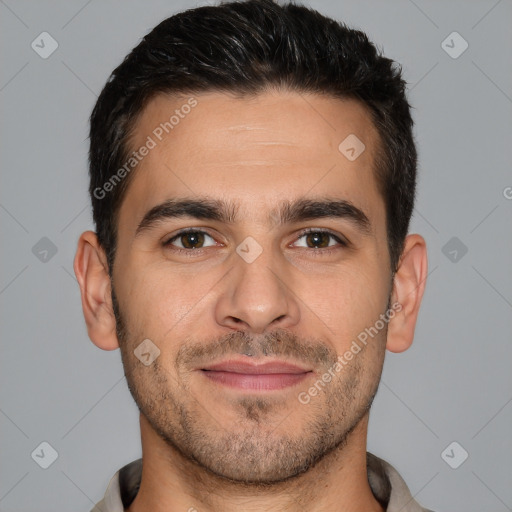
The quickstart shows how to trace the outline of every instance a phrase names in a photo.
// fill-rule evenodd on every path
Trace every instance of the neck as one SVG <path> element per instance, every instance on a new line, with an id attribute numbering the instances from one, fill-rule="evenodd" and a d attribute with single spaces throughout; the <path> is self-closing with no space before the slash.
<path id="1" fill-rule="evenodd" d="M 187 459 L 173 447 L 169 446 L 152 428 L 141 413 L 140 418 L 143 459 L 142 477 L 139 492 L 127 512 L 142 512 L 148 510 L 155 512 L 168 512 L 176 510 L 191 512 L 254 512 L 264 510 L 291 512 L 306 510 L 310 512 L 333 512 L 342 510 L 346 512 L 384 512 L 382 508 L 373 496 L 367 479 L 366 456 L 368 413 L 347 437 L 346 442 L 332 451 L 304 473 L 283 482 L 255 485 L 243 484 L 220 477 L 194 462 Z"/>

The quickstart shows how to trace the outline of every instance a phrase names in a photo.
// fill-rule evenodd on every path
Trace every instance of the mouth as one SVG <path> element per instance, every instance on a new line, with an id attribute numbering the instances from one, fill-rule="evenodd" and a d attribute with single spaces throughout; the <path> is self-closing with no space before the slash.
<path id="1" fill-rule="evenodd" d="M 312 369 L 299 366 L 293 363 L 285 361 L 277 361 L 261 362 L 231 359 L 226 361 L 215 363 L 199 369 L 203 375 L 211 381 L 221 385 L 242 390 L 259 391 L 265 391 L 278 390 L 293 386 L 301 382 L 314 372 Z"/>

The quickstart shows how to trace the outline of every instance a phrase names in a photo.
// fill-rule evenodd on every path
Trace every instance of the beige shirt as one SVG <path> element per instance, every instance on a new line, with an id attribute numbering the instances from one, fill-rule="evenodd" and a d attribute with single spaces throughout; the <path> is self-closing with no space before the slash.
<path id="1" fill-rule="evenodd" d="M 433 512 L 420 506 L 413 498 L 405 482 L 396 470 L 389 463 L 367 452 L 368 480 L 372 491 L 376 499 L 385 507 L 387 512 Z M 121 468 L 111 479 L 103 499 L 90 512 L 123 512 L 132 503 L 139 489 L 142 472 L 142 459 L 138 459 Z"/>

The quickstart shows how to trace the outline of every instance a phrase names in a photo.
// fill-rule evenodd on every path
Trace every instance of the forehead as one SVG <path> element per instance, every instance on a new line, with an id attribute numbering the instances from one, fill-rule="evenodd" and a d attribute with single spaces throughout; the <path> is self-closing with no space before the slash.
<path id="1" fill-rule="evenodd" d="M 136 151 L 145 146 L 150 148 L 137 164 L 120 211 L 120 217 L 128 224 L 137 222 L 151 207 L 170 198 L 195 195 L 238 200 L 240 210 L 255 219 L 255 214 L 266 213 L 272 203 L 304 196 L 317 198 L 331 194 L 340 195 L 377 214 L 383 211 L 383 202 L 378 192 L 374 176 L 374 157 L 378 136 L 367 109 L 358 102 L 311 94 L 273 91 L 240 98 L 217 92 L 178 97 L 159 95 L 150 101 L 137 121 L 130 142 L 131 151 Z"/>

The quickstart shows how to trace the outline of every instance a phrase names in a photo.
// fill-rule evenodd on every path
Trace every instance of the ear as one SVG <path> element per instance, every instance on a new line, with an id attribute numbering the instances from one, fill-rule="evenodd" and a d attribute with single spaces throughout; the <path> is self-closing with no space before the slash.
<path id="1" fill-rule="evenodd" d="M 116 331 L 115 317 L 113 312 L 111 294 L 111 282 L 108 272 L 107 259 L 104 251 L 98 241 L 96 234 L 91 231 L 85 231 L 80 237 L 74 261 L 74 271 L 80 287 L 83 312 L 89 337 L 94 344 L 104 350 L 113 350 L 119 347 Z"/>
<path id="2" fill-rule="evenodd" d="M 394 278 L 391 304 L 398 304 L 393 309 L 397 312 L 389 322 L 386 347 L 389 351 L 398 353 L 406 350 L 411 346 L 421 301 L 423 296 L 427 274 L 427 252 L 425 239 L 417 234 L 411 234 L 406 237 L 403 252 Z"/>

